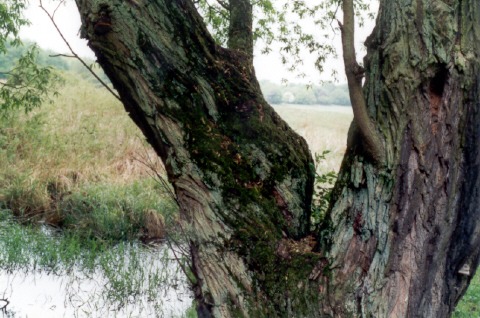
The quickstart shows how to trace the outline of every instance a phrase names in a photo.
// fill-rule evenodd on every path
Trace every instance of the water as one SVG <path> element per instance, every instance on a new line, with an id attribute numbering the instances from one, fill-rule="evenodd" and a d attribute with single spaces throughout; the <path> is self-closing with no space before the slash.
<path id="1" fill-rule="evenodd" d="M 187 281 L 172 251 L 164 245 L 153 249 L 148 249 L 138 244 L 123 248 L 120 252 L 113 250 L 110 255 L 101 260 L 94 270 L 81 270 L 79 266 L 66 270 L 60 275 L 43 271 L 5 270 L 0 271 L 0 299 L 8 300 L 8 304 L 0 313 L 0 317 L 27 317 L 32 318 L 83 317 L 182 317 L 192 304 L 192 294 L 188 287 Z M 0 301 L 0 308 L 7 303 Z"/>

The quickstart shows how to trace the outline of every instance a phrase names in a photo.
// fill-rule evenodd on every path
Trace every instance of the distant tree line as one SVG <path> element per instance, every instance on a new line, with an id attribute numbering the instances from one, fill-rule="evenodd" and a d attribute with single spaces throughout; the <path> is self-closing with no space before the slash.
<path id="1" fill-rule="evenodd" d="M 339 85 L 335 85 L 331 83 L 326 83 L 322 85 L 307 86 L 306 84 L 290 83 L 284 85 L 282 84 L 276 84 L 269 81 L 261 81 L 260 84 L 266 100 L 271 104 L 285 104 L 322 105 L 334 105 L 351 106 L 347 84 Z"/>
<path id="2" fill-rule="evenodd" d="M 96 84 L 97 82 L 85 67 L 76 59 L 62 56 L 58 56 L 58 53 L 52 51 L 39 48 L 36 63 L 41 66 L 50 66 L 58 70 L 72 72 Z M 8 71 L 15 67 L 16 63 L 34 43 L 29 41 L 23 41 L 23 45 L 19 46 L 13 46 L 6 42 L 6 53 L 0 55 L 0 79 L 6 79 L 8 76 Z M 96 66 L 94 60 L 86 58 L 83 60 L 89 65 L 94 68 L 95 72 L 105 81 L 109 81 L 103 72 L 100 67 Z"/>

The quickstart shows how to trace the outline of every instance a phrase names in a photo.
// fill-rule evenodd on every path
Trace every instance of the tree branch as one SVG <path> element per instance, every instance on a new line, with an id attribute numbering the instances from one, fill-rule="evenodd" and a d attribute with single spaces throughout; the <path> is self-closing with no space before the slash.
<path id="1" fill-rule="evenodd" d="M 39 6 L 46 14 L 49 18 L 52 23 L 60 36 L 69 49 L 75 59 L 76 58 L 84 67 L 88 68 L 87 69 L 101 84 L 103 86 L 117 99 L 121 101 L 120 97 L 94 72 L 86 63 L 72 48 L 69 43 L 66 39 L 56 23 L 54 19 L 54 16 L 58 8 L 63 1 L 59 4 L 55 10 L 53 15 L 50 14 L 43 5 L 42 0 L 40 0 L 40 6 Z"/>
<path id="2" fill-rule="evenodd" d="M 63 54 L 52 54 L 54 55 L 49 55 L 49 57 L 61 57 L 74 58 L 76 59 L 77 57 L 73 55 Z"/>
<path id="3" fill-rule="evenodd" d="M 240 51 L 246 53 L 253 62 L 253 8 L 249 0 L 230 0 L 229 11 L 230 13 L 228 47 L 231 49 Z"/>
<path id="4" fill-rule="evenodd" d="M 56 13 L 61 5 L 64 4 L 65 0 L 61 0 L 63 1 L 60 1 L 53 13 L 52 16 L 52 18 L 54 18 Z"/>
<path id="5" fill-rule="evenodd" d="M 230 5 L 225 2 L 226 1 L 220 0 L 216 0 L 218 4 L 222 6 L 224 9 L 228 10 L 230 9 Z"/>
<path id="6" fill-rule="evenodd" d="M 10 303 L 10 301 L 8 300 L 9 299 L 4 298 L 0 299 L 0 301 L 2 301 L 4 303 L 3 306 L 0 307 L 0 311 L 5 311 L 7 307 Z"/>
<path id="7" fill-rule="evenodd" d="M 343 24 L 338 22 L 340 27 L 342 36 L 343 56 L 350 97 L 355 121 L 364 141 L 365 151 L 378 163 L 384 162 L 384 148 L 374 124 L 371 119 L 368 113 L 364 93 L 363 95 L 362 81 L 364 74 L 364 69 L 357 63 L 356 58 L 354 42 L 354 11 L 353 0 L 343 0 Z"/>

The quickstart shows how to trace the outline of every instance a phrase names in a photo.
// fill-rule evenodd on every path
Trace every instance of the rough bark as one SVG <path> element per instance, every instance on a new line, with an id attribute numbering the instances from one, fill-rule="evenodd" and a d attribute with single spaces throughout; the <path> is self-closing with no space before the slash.
<path id="1" fill-rule="evenodd" d="M 479 68 L 478 55 L 480 7 L 479 1 L 441 1 L 411 0 L 389 1 L 381 1 L 376 28 L 367 41 L 368 54 L 365 63 L 367 77 L 364 90 L 370 115 L 374 120 L 386 146 L 387 159 L 385 168 L 376 167 L 363 155 L 361 134 L 352 134 L 335 191 L 335 201 L 326 228 L 333 232 L 329 253 L 331 264 L 328 299 L 325 307 L 334 316 L 398 317 L 449 317 L 454 307 L 464 292 L 478 264 L 480 223 L 478 203 L 479 177 Z M 461 274 L 460 269 L 466 265 L 470 268 L 470 275 Z"/>
<path id="2" fill-rule="evenodd" d="M 76 0 L 83 22 L 83 33 L 121 97 L 126 109 L 163 160 L 177 196 L 190 245 L 196 282 L 194 287 L 200 317 L 447 317 L 465 290 L 479 260 L 479 152 L 480 130 L 478 58 L 480 5 L 476 0 L 449 1 L 415 0 L 381 1 L 377 27 L 367 42 L 368 54 L 365 63 L 366 79 L 364 93 L 368 113 L 385 148 L 383 165 L 379 165 L 363 148 L 365 136 L 352 129 L 346 154 L 335 190 L 331 209 L 319 233 L 309 234 L 309 216 L 312 185 L 311 157 L 304 140 L 291 131 L 264 100 L 252 72 L 244 67 L 250 55 L 233 47 L 229 50 L 216 46 L 190 0 L 123 1 Z M 458 273 L 465 264 L 471 268 L 470 276 Z"/>
<path id="3" fill-rule="evenodd" d="M 300 246 L 303 238 L 309 233 L 309 215 L 313 184 L 312 160 L 305 141 L 291 130 L 264 100 L 252 72 L 244 66 L 251 56 L 239 49 L 227 50 L 216 45 L 206 29 L 192 2 L 185 0 L 132 1 L 118 0 L 106 1 L 76 0 L 83 22 L 83 34 L 96 54 L 98 61 L 119 93 L 127 111 L 162 159 L 176 194 L 190 247 L 196 281 L 194 289 L 199 306 L 200 317 L 276 316 L 300 305 L 292 302 L 289 293 L 298 287 L 299 280 L 308 282 L 307 275 L 296 275 L 298 265 L 313 266 L 318 255 L 310 252 L 291 262 L 292 246 Z M 306 299 L 306 295 L 300 294 L 299 299 Z"/>

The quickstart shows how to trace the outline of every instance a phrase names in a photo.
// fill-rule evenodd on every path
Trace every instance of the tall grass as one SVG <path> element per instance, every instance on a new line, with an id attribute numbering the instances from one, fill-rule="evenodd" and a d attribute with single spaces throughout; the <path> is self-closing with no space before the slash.
<path id="1" fill-rule="evenodd" d="M 161 307 L 159 294 L 169 285 L 176 284 L 180 276 L 164 271 L 171 258 L 156 251 L 148 251 L 135 242 L 165 238 L 167 228 L 176 224 L 177 208 L 168 189 L 151 176 L 153 172 L 162 174 L 163 166 L 118 102 L 109 93 L 78 77 L 66 74 L 65 83 L 52 103 L 30 113 L 8 113 L 0 117 L 0 269 L 4 271 L 34 273 L 39 271 L 68 277 L 81 275 L 84 279 L 102 282 L 101 302 L 116 310 L 137 300 L 148 301 L 149 306 Z M 88 303 L 98 300 L 89 298 Z"/>
<path id="2" fill-rule="evenodd" d="M 152 234 L 152 229 L 147 232 L 149 216 L 159 222 L 164 219 L 171 220 L 176 208 L 167 191 L 150 177 L 151 169 L 162 172 L 163 167 L 154 153 L 141 136 L 140 132 L 117 101 L 106 91 L 78 77 L 68 75 L 59 95 L 53 102 L 29 114 L 11 113 L 0 118 L 0 206 L 10 211 L 22 222 L 41 222 L 70 229 L 77 229 L 81 235 L 113 240 L 130 239 Z M 149 168 L 142 162 L 148 162 Z"/>
<path id="3" fill-rule="evenodd" d="M 18 114 L 10 114 L 2 119 L 1 143 L 2 155 L 8 157 L 10 165 L 14 159 L 16 171 L 28 171 L 37 179 L 46 179 L 56 177 L 64 177 L 73 181 L 98 181 L 103 179 L 115 182 L 127 181 L 132 178 L 138 178 L 145 175 L 145 168 L 134 159 L 145 152 L 152 153 L 145 143 L 138 128 L 132 123 L 120 104 L 105 91 L 79 78 L 70 77 L 52 104 L 45 105 L 40 109 L 28 115 Z"/>

